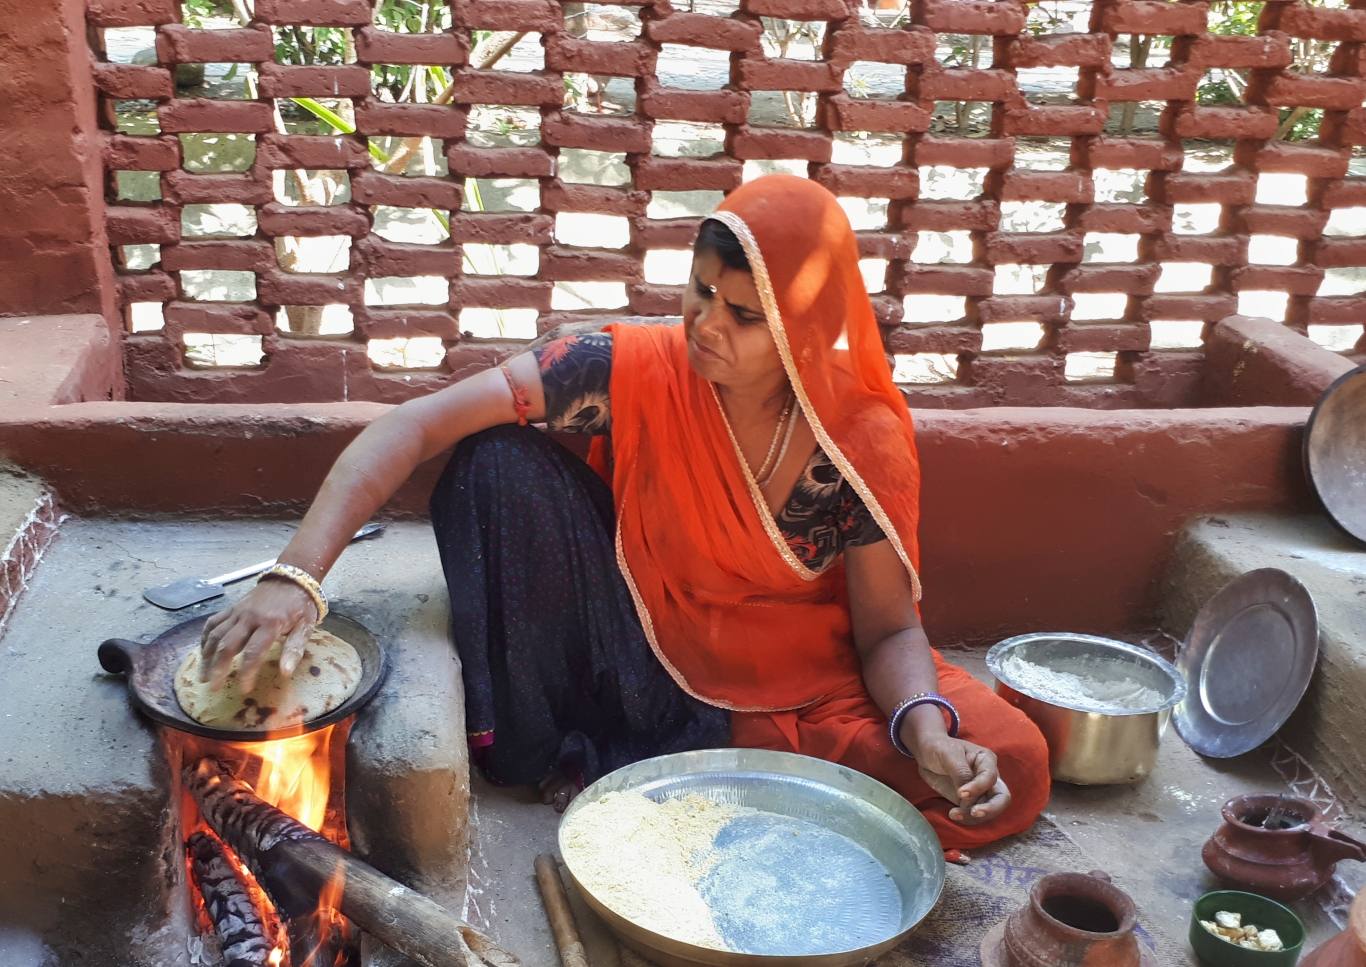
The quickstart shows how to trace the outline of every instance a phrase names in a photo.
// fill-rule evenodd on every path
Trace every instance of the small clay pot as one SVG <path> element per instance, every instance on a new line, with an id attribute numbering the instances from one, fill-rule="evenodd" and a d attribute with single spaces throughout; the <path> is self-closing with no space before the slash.
<path id="1" fill-rule="evenodd" d="M 1299 967 L 1366 967 L 1366 891 L 1361 891 L 1352 906 L 1347 927 L 1337 936 L 1316 949 L 1301 963 Z"/>
<path id="2" fill-rule="evenodd" d="M 1207 867 L 1219 878 L 1232 885 L 1285 902 L 1300 899 L 1321 888 L 1333 875 L 1335 864 L 1344 859 L 1366 860 L 1366 846 L 1327 825 L 1318 807 L 1311 800 L 1274 795 L 1257 795 L 1232 798 L 1222 807 L 1223 822 L 1203 848 L 1202 855 Z M 1276 813 L 1285 818 L 1277 828 L 1266 828 L 1267 817 Z"/>
<path id="3" fill-rule="evenodd" d="M 1132 898 L 1112 884 L 1107 874 L 1095 870 L 1089 874 L 1063 873 L 1046 875 L 1032 888 L 1029 902 L 988 932 L 981 945 L 981 963 L 986 967 L 1156 967 L 1151 955 L 1140 946 L 1135 935 L 1136 911 Z"/>

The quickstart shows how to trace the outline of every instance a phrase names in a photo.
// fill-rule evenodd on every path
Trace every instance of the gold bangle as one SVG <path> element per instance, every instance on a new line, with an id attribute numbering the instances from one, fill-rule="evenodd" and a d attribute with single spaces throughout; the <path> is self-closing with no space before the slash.
<path id="1" fill-rule="evenodd" d="M 288 564 L 276 563 L 262 575 L 262 579 L 272 576 L 280 577 L 292 582 L 305 591 L 314 603 L 317 613 L 315 623 L 319 623 L 328 615 L 329 605 L 318 581 L 306 571 L 301 568 Z"/>

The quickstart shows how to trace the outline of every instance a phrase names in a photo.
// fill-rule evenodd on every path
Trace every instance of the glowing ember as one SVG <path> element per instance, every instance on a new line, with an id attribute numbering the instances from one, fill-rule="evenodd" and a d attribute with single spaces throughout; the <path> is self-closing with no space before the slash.
<path id="1" fill-rule="evenodd" d="M 284 954 L 283 948 L 276 946 L 271 952 L 268 958 L 268 964 L 272 967 L 280 967 Z"/>

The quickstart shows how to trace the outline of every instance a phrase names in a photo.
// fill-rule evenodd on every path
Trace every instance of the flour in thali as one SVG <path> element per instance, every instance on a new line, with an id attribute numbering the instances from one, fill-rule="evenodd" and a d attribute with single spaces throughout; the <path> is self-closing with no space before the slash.
<path id="1" fill-rule="evenodd" d="M 1047 665 L 1030 661 L 1017 652 L 1007 656 L 1002 663 L 1007 682 L 1017 689 L 1058 705 L 1121 713 L 1160 707 L 1167 696 L 1134 674 L 1130 663 L 1092 655 L 1052 658 Z"/>

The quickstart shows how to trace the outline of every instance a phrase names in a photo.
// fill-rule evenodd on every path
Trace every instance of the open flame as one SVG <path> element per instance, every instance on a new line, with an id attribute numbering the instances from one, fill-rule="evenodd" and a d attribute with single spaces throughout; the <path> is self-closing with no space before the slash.
<path id="1" fill-rule="evenodd" d="M 349 720 L 313 732 L 257 742 L 220 742 L 177 732 L 162 731 L 174 776 L 179 777 L 184 766 L 207 756 L 217 759 L 253 786 L 258 796 L 345 849 L 349 847 L 342 797 L 346 740 L 350 725 Z M 274 944 L 266 962 L 274 967 L 332 967 L 332 956 L 324 966 L 317 958 L 332 946 L 325 937 L 346 934 L 348 925 L 336 910 L 343 891 L 339 875 L 324 887 L 316 910 L 305 918 L 315 925 L 319 941 L 307 950 L 292 950 L 287 930 L 273 904 L 242 861 L 225 845 L 229 863 L 248 885 L 249 896 L 267 925 L 269 940 Z M 180 798 L 183 839 L 199 831 L 212 833 L 189 792 L 183 789 Z M 191 887 L 197 922 L 206 933 L 214 929 L 204 899 Z M 344 955 L 337 950 L 336 963 L 344 963 Z"/>

